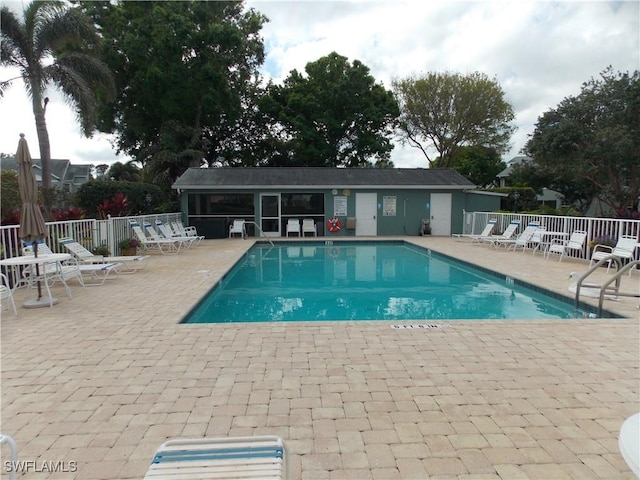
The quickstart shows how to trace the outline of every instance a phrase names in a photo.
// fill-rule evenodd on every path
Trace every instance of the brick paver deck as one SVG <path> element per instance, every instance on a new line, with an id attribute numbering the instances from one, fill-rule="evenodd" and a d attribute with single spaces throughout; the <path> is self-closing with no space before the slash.
<path id="1" fill-rule="evenodd" d="M 638 298 L 607 302 L 606 307 L 626 315 L 627 319 L 594 319 L 559 321 L 474 321 L 436 322 L 444 328 L 392 330 L 390 322 L 349 322 L 179 325 L 178 321 L 251 245 L 251 240 L 207 240 L 197 248 L 175 256 L 154 255 L 146 269 L 85 290 L 72 282 L 73 298 L 68 300 L 61 287 L 54 287 L 61 302 L 52 308 L 3 312 L 1 338 L 2 382 L 1 431 L 17 440 L 24 479 L 131 479 L 143 477 L 155 450 L 166 438 L 266 434 L 281 435 L 288 446 L 293 479 L 406 479 L 445 478 L 472 479 L 633 479 L 618 450 L 617 435 L 623 419 L 640 410 L 640 355 Z M 584 262 L 545 260 L 539 255 L 499 251 L 449 238 L 418 237 L 407 239 L 568 295 L 569 272 L 586 270 Z M 632 288 L 640 288 L 638 272 L 623 281 Z M 18 305 L 26 292 L 18 290 Z"/>

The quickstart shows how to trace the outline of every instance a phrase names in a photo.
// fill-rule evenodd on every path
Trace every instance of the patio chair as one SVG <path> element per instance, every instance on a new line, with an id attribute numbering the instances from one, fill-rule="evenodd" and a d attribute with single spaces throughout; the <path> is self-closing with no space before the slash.
<path id="1" fill-rule="evenodd" d="M 299 219 L 295 218 L 289 218 L 286 227 L 286 236 L 288 237 L 290 233 L 295 233 L 299 238 L 301 234 L 300 223 Z"/>
<path id="2" fill-rule="evenodd" d="M 482 237 L 479 241 L 481 243 L 488 243 L 493 246 L 497 246 L 498 242 L 502 242 L 511 240 L 514 236 L 520 224 L 520 220 L 512 220 L 509 224 L 505 229 L 503 233 L 499 235 L 490 235 L 486 237 Z"/>
<path id="3" fill-rule="evenodd" d="M 180 252 L 181 244 L 169 239 L 156 239 L 146 236 L 138 222 L 134 221 L 130 221 L 130 225 L 136 237 L 140 243 L 140 246 L 146 251 L 158 250 L 162 254 L 176 254 Z"/>
<path id="4" fill-rule="evenodd" d="M 302 236 L 304 236 L 308 233 L 310 233 L 313 237 L 317 236 L 317 228 L 316 224 L 313 219 L 303 219 L 302 224 Z"/>
<path id="5" fill-rule="evenodd" d="M 8 300 L 11 307 L 15 315 L 17 315 L 17 311 L 13 297 L 13 294 L 9 283 L 8 278 L 4 273 L 0 273 L 0 297 L 4 305 L 4 300 Z"/>
<path id="6" fill-rule="evenodd" d="M 496 225 L 497 221 L 495 218 L 489 220 L 480 234 L 454 234 L 453 237 L 464 238 L 470 238 L 473 243 L 481 243 L 482 239 L 490 236 Z"/>
<path id="7" fill-rule="evenodd" d="M 113 256 L 105 257 L 101 255 L 96 255 L 74 239 L 70 237 L 59 238 L 59 244 L 66 248 L 72 254 L 76 257 L 81 264 L 100 264 L 111 263 L 122 264 L 117 271 L 118 274 L 129 273 L 133 273 L 140 269 L 144 268 L 151 255 L 119 256 Z"/>
<path id="8" fill-rule="evenodd" d="M 627 260 L 629 261 L 634 259 L 635 250 L 639 245 L 637 237 L 624 235 L 619 237 L 615 247 L 599 244 L 594 246 L 589 268 L 598 261 L 608 258 L 610 258 L 607 264 L 607 274 L 615 257 L 621 260 Z M 630 276 L 632 270 L 630 268 L 629 274 Z"/>
<path id="9" fill-rule="evenodd" d="M 9 480 L 14 480 L 18 468 L 17 445 L 14 439 L 8 435 L 0 434 L 0 448 L 3 444 L 7 444 L 9 446 L 11 454 L 11 463 L 8 465 L 12 468 L 7 469 L 8 460 L 6 460 L 2 463 L 5 468 L 5 471 L 9 470 Z M 7 458 L 2 455 L 2 458 Z"/>
<path id="10" fill-rule="evenodd" d="M 548 259 L 551 253 L 560 255 L 559 262 L 561 262 L 564 256 L 572 251 L 581 252 L 583 249 L 587 236 L 587 231 L 576 230 L 571 233 L 569 240 L 553 239 L 549 245 L 545 253 L 546 259 Z"/>
<path id="11" fill-rule="evenodd" d="M 638 478 L 640 478 L 640 413 L 636 413 L 625 420 L 620 429 L 618 440 L 620 452 L 623 458 L 629 467 Z"/>
<path id="12" fill-rule="evenodd" d="M 235 219 L 230 226 L 229 233 L 229 238 L 231 238 L 235 235 L 240 235 L 244 240 L 247 236 L 246 232 L 245 219 Z"/>
<path id="13" fill-rule="evenodd" d="M 158 448 L 144 479 L 149 480 L 164 478 L 181 479 L 259 479 L 289 479 L 287 455 L 284 443 L 279 436 L 255 436 L 253 437 L 236 437 L 168 440 Z"/>
<path id="14" fill-rule="evenodd" d="M 159 236 L 162 238 L 165 238 L 183 242 L 183 246 L 188 249 L 195 245 L 196 240 L 197 242 L 197 237 L 189 236 L 185 235 L 175 234 L 171 228 L 166 224 L 160 220 L 156 220 L 156 226 L 160 232 Z"/>
<path id="15" fill-rule="evenodd" d="M 520 247 L 525 251 L 527 247 L 530 243 L 531 239 L 534 234 L 536 230 L 540 228 L 540 223 L 536 221 L 531 221 L 527 226 L 520 235 L 515 238 L 505 239 L 498 239 L 496 242 L 496 247 L 505 246 L 509 250 L 513 249 L 514 252 Z"/>
<path id="16" fill-rule="evenodd" d="M 181 222 L 175 221 L 171 223 L 171 227 L 175 234 L 182 236 L 194 237 L 196 239 L 194 242 L 194 246 L 196 246 L 205 238 L 204 235 L 198 235 L 196 227 L 192 226 L 185 227 Z"/>

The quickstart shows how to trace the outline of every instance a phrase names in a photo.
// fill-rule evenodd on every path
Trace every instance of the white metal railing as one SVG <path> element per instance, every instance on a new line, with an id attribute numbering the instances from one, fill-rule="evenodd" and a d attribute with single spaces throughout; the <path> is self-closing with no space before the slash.
<path id="1" fill-rule="evenodd" d="M 569 235 L 575 230 L 582 230 L 587 232 L 587 240 L 578 258 L 587 259 L 591 257 L 591 242 L 604 237 L 614 242 L 622 235 L 640 236 L 640 220 L 604 218 L 544 215 L 511 213 L 481 212 L 464 212 L 463 229 L 463 234 L 479 234 L 486 225 L 489 219 L 496 219 L 497 229 L 501 233 L 512 220 L 520 220 L 518 235 L 531 221 L 537 221 L 549 231 L 565 232 Z M 636 260 L 640 253 L 636 248 Z"/>
<path id="2" fill-rule="evenodd" d="M 130 225 L 130 220 L 136 220 L 141 225 L 147 222 L 154 224 L 157 219 L 165 223 L 181 220 L 181 213 L 167 213 L 165 214 L 144 215 L 127 217 L 112 217 L 105 220 L 90 219 L 47 222 L 48 236 L 46 242 L 52 251 L 58 253 L 66 253 L 65 249 L 58 242 L 59 238 L 71 237 L 90 249 L 100 246 L 105 246 L 113 256 L 121 253 L 118 243 L 127 238 L 135 238 Z M 18 225 L 0 226 L 1 238 L 1 258 L 7 258 L 22 255 L 22 242 L 20 238 Z"/>

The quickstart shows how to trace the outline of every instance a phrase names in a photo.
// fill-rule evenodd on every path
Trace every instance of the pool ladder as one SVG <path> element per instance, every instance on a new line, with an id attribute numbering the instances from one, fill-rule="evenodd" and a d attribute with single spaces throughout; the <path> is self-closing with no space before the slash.
<path id="1" fill-rule="evenodd" d="M 600 260 L 596 263 L 576 281 L 575 307 L 578 308 L 581 287 L 599 289 L 598 317 L 602 316 L 604 298 L 606 294 L 617 296 L 633 297 L 640 298 L 639 292 L 620 292 L 621 277 L 632 269 L 636 267 L 640 266 L 640 260 L 634 260 L 623 266 L 621 259 L 615 256 L 611 255 Z M 612 261 L 616 263 L 617 270 L 615 274 L 611 276 L 608 280 L 601 285 L 584 283 L 585 280 L 594 272 L 603 265 Z"/>
<path id="2" fill-rule="evenodd" d="M 266 236 L 258 224 L 254 221 L 245 221 L 245 223 L 249 224 L 253 224 L 255 227 L 260 233 L 260 238 L 266 238 L 269 243 L 270 243 L 273 248 L 274 244 L 269 237 Z"/>

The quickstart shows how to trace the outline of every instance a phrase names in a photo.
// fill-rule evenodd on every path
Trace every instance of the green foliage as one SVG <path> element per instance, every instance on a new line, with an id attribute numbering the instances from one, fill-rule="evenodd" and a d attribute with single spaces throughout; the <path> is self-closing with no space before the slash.
<path id="1" fill-rule="evenodd" d="M 627 207 L 637 211 L 640 192 L 640 94 L 640 73 L 614 73 L 610 67 L 602 71 L 600 79 L 592 79 L 582 85 L 581 93 L 576 97 L 567 97 L 555 108 L 545 113 L 539 118 L 532 136 L 525 146 L 525 152 L 533 158 L 532 169 L 549 182 L 546 186 L 562 193 L 566 199 L 583 207 L 596 197 L 622 215 L 627 215 Z"/>
<path id="2" fill-rule="evenodd" d="M 235 150 L 233 140 L 250 136 L 243 123 L 245 112 L 250 106 L 250 90 L 257 84 L 258 68 L 264 60 L 264 48 L 259 33 L 266 18 L 252 9 L 245 9 L 244 2 L 228 1 L 211 2 L 195 1 L 167 2 L 103 2 L 81 1 L 80 5 L 100 27 L 106 42 L 100 55 L 116 74 L 120 94 L 115 104 L 102 104 L 100 130 L 115 134 L 118 148 L 139 162 L 153 181 L 163 185 L 168 190 L 172 182 L 188 167 L 214 163 Z"/>
<path id="3" fill-rule="evenodd" d="M 452 152 L 451 161 L 451 168 L 457 171 L 478 186 L 483 187 L 489 186 L 495 183 L 497 174 L 506 168 L 506 164 L 501 159 L 500 155 L 493 149 L 480 146 L 473 146 L 469 147 L 461 147 L 457 148 Z M 440 157 L 434 161 L 434 167 L 440 167 Z"/>
<path id="4" fill-rule="evenodd" d="M 36 1 L 27 3 L 21 20 L 6 6 L 0 8 L 0 39 L 2 43 L 0 65 L 19 68 L 20 74 L 17 78 L 24 79 L 26 91 L 31 99 L 36 123 L 42 166 L 43 188 L 51 187 L 50 144 L 45 118 L 46 108 L 49 98 L 44 98 L 45 90 L 52 83 L 74 109 L 84 134 L 89 137 L 94 130 L 96 115 L 96 98 L 100 97 L 106 101 L 110 100 L 115 93 L 112 75 L 108 68 L 94 56 L 95 46 L 99 40 L 93 23 L 76 8 L 69 8 L 67 3 L 56 1 Z M 13 80 L 1 83 L 0 94 Z"/>
<path id="5" fill-rule="evenodd" d="M 501 187 L 490 190 L 493 192 L 498 193 L 504 193 L 508 196 L 501 200 L 501 210 L 519 212 L 536 210 L 538 207 L 536 196 L 536 192 L 532 188 L 526 187 Z"/>
<path id="6" fill-rule="evenodd" d="M 89 217 L 98 218 L 98 207 L 107 199 L 113 199 L 118 194 L 122 194 L 127 197 L 128 211 L 130 214 L 149 213 L 156 211 L 156 207 L 166 201 L 166 197 L 158 186 L 150 184 L 121 181 L 93 180 L 81 186 L 76 194 L 78 206 L 86 210 Z"/>
<path id="7" fill-rule="evenodd" d="M 21 201 L 18 184 L 17 172 L 12 170 L 2 170 L 0 173 L 0 190 L 1 194 L 0 211 L 0 216 L 3 225 L 13 223 L 18 219 L 16 212 L 21 208 Z"/>
<path id="8" fill-rule="evenodd" d="M 279 132 L 273 136 L 274 149 L 269 160 L 270 166 L 331 166 L 360 167 L 374 164 L 387 165 L 393 145 L 390 140 L 399 110 L 392 93 L 388 91 L 370 75 L 369 68 L 356 59 L 351 65 L 345 58 L 334 52 L 305 66 L 306 77 L 294 69 L 285 80 L 282 86 L 270 85 L 260 104 L 261 109 L 271 120 L 270 132 Z"/>
<path id="9" fill-rule="evenodd" d="M 500 155 L 507 150 L 510 138 L 515 128 L 508 124 L 515 118 L 513 108 L 504 98 L 504 92 L 496 80 L 491 80 L 484 74 L 477 72 L 467 75 L 452 73 L 434 73 L 393 80 L 392 87 L 400 105 L 400 133 L 403 141 L 421 150 L 431 166 L 434 166 L 428 150 L 434 147 L 440 157 L 439 163 L 442 168 L 452 168 L 454 151 L 460 146 L 482 146 L 493 149 Z"/>
<path id="10" fill-rule="evenodd" d="M 142 177 L 142 173 L 134 161 L 129 161 L 125 163 L 119 162 L 113 163 L 104 174 L 107 179 L 111 180 L 134 181 L 132 182 L 140 181 Z"/>

